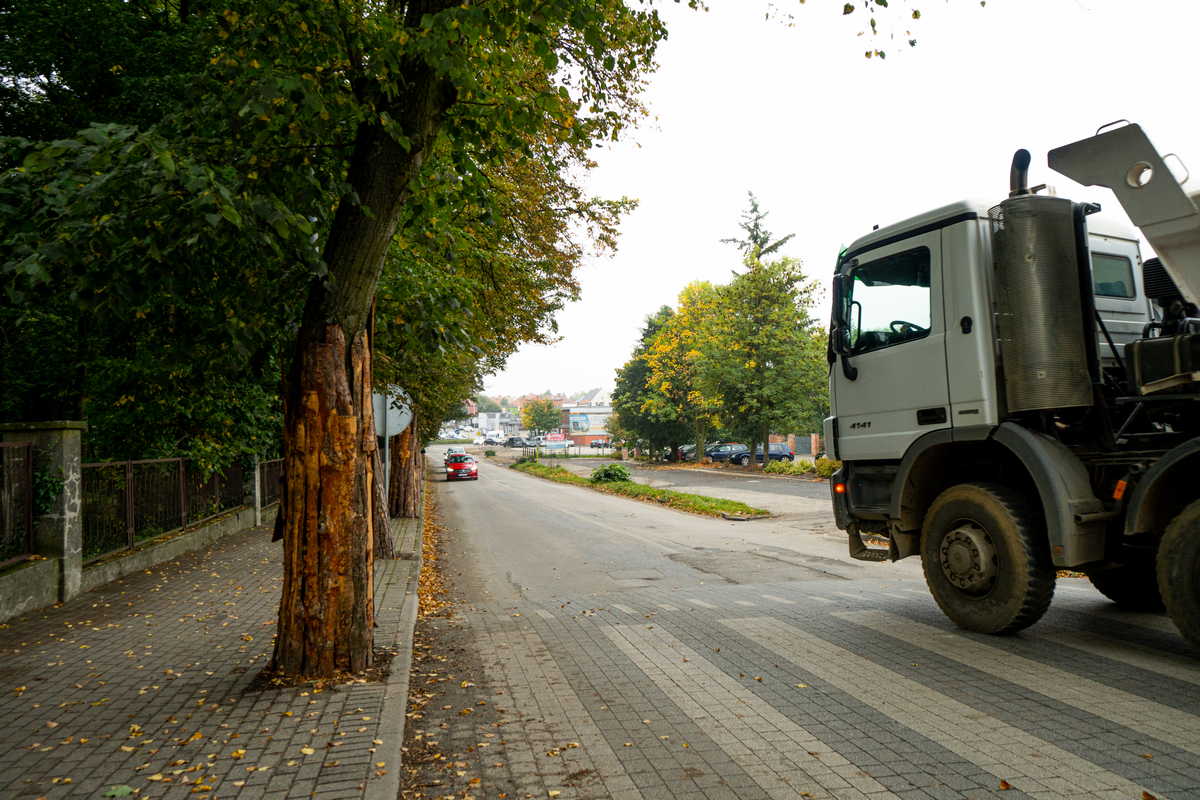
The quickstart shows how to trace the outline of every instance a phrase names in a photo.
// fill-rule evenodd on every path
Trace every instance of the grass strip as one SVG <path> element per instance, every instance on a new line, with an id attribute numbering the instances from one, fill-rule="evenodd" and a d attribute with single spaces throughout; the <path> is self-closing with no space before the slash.
<path id="1" fill-rule="evenodd" d="M 726 515 L 749 517 L 767 516 L 770 512 L 736 501 L 652 487 L 631 481 L 607 482 L 594 483 L 587 478 L 576 474 L 558 466 L 550 466 L 534 462 L 523 462 L 512 465 L 513 469 L 557 482 L 587 487 L 605 493 L 619 495 L 649 502 L 655 502 L 679 510 L 709 516 L 719 517 Z"/>
<path id="2" fill-rule="evenodd" d="M 538 457 L 540 459 L 567 459 L 590 458 L 612 458 L 611 454 L 601 453 L 566 454 L 541 452 Z"/>

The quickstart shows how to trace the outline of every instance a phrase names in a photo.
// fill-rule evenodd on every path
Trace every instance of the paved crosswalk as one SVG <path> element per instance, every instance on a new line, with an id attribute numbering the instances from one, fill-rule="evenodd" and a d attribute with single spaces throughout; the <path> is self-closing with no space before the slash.
<path id="1" fill-rule="evenodd" d="M 1175 648 L 1145 646 L 1168 630 L 1166 618 L 1116 612 L 1092 595 L 1076 591 L 1060 615 L 1021 637 L 992 638 L 961 632 L 941 618 L 929 597 L 907 588 L 863 582 L 847 586 L 716 585 L 683 591 L 642 589 L 580 613 L 581 603 L 567 603 L 519 617 L 496 615 L 509 629 L 493 631 L 480 647 L 495 682 L 515 706 L 534 710 L 523 731 L 533 744 L 519 745 L 504 763 L 518 786 L 544 787 L 566 776 L 539 772 L 539 752 L 549 743 L 573 739 L 582 745 L 567 767 L 594 776 L 593 790 L 553 789 L 564 798 L 731 798 L 868 800 L 986 796 L 1126 800 L 1200 797 L 1200 663 L 1175 636 Z M 1073 623 L 1095 608 L 1118 622 L 1107 635 Z M 511 728 L 507 740 L 521 741 Z"/>

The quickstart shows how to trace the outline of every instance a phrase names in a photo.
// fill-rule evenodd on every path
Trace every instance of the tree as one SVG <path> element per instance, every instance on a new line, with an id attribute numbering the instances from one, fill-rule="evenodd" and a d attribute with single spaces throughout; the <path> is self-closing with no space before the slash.
<path id="1" fill-rule="evenodd" d="M 740 225 L 747 238 L 721 240 L 739 247 L 746 269 L 721 290 L 723 304 L 729 313 L 727 324 L 721 327 L 703 359 L 700 380 L 710 393 L 721 398 L 722 417 L 733 434 L 761 446 L 766 466 L 770 432 L 805 424 L 810 430 L 819 423 L 825 396 L 826 363 L 820 353 L 824 333 L 809 314 L 817 284 L 803 279 L 799 262 L 786 258 L 765 262 L 766 254 L 775 253 L 795 235 L 791 233 L 776 239 L 764 225 L 767 212 L 762 211 L 752 191 Z"/>
<path id="2" fill-rule="evenodd" d="M 501 405 L 493 399 L 483 395 L 476 395 L 474 399 L 479 412 L 484 413 L 497 413 L 502 411 Z"/>
<path id="3" fill-rule="evenodd" d="M 655 314 L 648 316 L 639 341 L 629 361 L 617 370 L 614 391 L 612 396 L 613 410 L 608 429 L 611 435 L 629 445 L 643 446 L 653 453 L 666 446 L 676 450 L 692 433 L 689 427 L 673 413 L 664 413 L 662 406 L 651 399 L 654 391 L 649 384 L 651 368 L 646 359 L 647 352 L 659 332 L 674 313 L 670 307 L 664 305 Z"/>
<path id="4" fill-rule="evenodd" d="M 698 459 L 703 457 L 707 437 L 719 420 L 720 398 L 709 393 L 698 377 L 704 350 L 709 347 L 720 324 L 720 302 L 718 289 L 708 282 L 693 282 L 681 292 L 677 311 L 667 319 L 650 342 L 645 354 L 645 361 L 650 370 L 645 383 L 649 391 L 643 398 L 642 411 L 653 415 L 661 421 L 679 423 L 691 431 Z"/>
<path id="5" fill-rule="evenodd" d="M 795 236 L 793 232 L 772 241 L 773 236 L 764 226 L 764 222 L 769 213 L 761 211 L 758 201 L 753 192 L 748 191 L 749 209 L 743 214 L 740 226 L 746 234 L 746 239 L 741 239 L 734 237 L 722 239 L 722 243 L 734 244 L 744 255 L 754 254 L 760 259 L 778 251 L 781 247 Z"/>
<path id="6" fill-rule="evenodd" d="M 561 424 L 561 411 L 549 398 L 544 397 L 534 399 L 526 403 L 521 409 L 521 425 L 535 435 L 543 434 L 558 429 Z"/>
<path id="7" fill-rule="evenodd" d="M 813 430 L 824 414 L 827 368 L 823 350 L 824 332 L 809 314 L 817 284 L 804 280 L 798 261 L 786 258 L 764 263 L 751 253 L 745 257 L 746 270 L 721 289 L 723 324 L 717 329 L 699 360 L 697 381 L 710 396 L 719 397 L 720 415 L 731 434 L 756 445 L 751 449 L 768 454 L 771 431 Z"/>

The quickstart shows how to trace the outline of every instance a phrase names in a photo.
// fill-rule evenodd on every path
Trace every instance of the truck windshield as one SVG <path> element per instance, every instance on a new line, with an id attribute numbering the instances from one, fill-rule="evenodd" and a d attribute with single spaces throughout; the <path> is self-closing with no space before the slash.
<path id="1" fill-rule="evenodd" d="M 854 269 L 847 305 L 851 352 L 857 354 L 923 337 L 928 334 L 930 326 L 930 253 L 928 248 L 920 247 L 869 262 Z"/>

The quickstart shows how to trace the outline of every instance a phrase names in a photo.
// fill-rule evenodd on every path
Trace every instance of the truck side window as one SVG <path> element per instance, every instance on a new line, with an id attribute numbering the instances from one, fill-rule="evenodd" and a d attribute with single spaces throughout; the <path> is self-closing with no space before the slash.
<path id="1" fill-rule="evenodd" d="M 847 308 L 851 353 L 857 354 L 924 337 L 929 333 L 931 314 L 930 283 L 931 259 L 928 247 L 919 247 L 864 264 L 852 270 L 852 284 Z"/>
<path id="2" fill-rule="evenodd" d="M 1135 298 L 1135 287 L 1131 262 L 1127 257 L 1096 252 L 1091 252 L 1094 290 L 1097 295 L 1120 298 Z"/>

